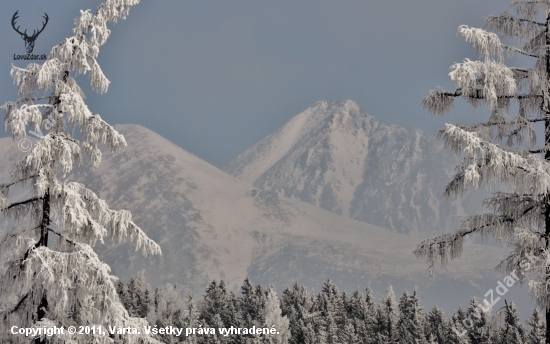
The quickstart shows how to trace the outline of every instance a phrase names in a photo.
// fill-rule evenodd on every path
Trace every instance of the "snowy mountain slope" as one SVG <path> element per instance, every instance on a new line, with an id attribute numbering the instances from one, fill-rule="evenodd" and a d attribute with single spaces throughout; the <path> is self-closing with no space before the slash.
<path id="1" fill-rule="evenodd" d="M 224 278 L 230 288 L 238 289 L 245 277 L 249 275 L 254 283 L 272 284 L 280 290 L 296 281 L 318 289 L 326 279 L 331 278 L 340 288 L 351 291 L 357 286 L 363 289 L 369 283 L 379 296 L 391 282 L 397 290 L 418 288 L 426 306 L 434 303 L 452 308 L 459 303 L 466 304 L 472 296 L 481 296 L 498 278 L 492 270 L 500 258 L 498 249 L 475 245 L 469 245 L 462 259 L 438 275 L 435 281 L 429 281 L 425 262 L 414 259 L 412 252 L 420 239 L 382 229 L 378 227 L 343 217 L 296 199 L 287 199 L 269 191 L 255 189 L 249 184 L 234 178 L 143 127 L 132 125 L 124 125 L 116 127 L 125 137 L 129 145 L 126 151 L 115 156 L 106 153 L 99 168 L 93 171 L 81 168 L 70 175 L 67 179 L 82 182 L 106 200 L 112 208 L 132 210 L 135 222 L 162 247 L 163 255 L 159 257 L 143 257 L 129 246 L 122 244 L 96 247 L 101 256 L 113 269 L 114 274 L 124 279 L 144 269 L 147 278 L 154 287 L 170 282 L 182 286 L 185 293 L 199 294 L 211 279 Z M 1 166 L 22 157 L 22 153 L 7 139 L 0 139 Z M 455 290 L 450 297 L 449 290 Z"/>
<path id="2" fill-rule="evenodd" d="M 453 216 L 471 212 L 479 207 L 481 197 L 468 197 L 448 203 L 441 195 L 458 160 L 443 149 L 443 145 L 434 137 L 418 129 L 404 128 L 379 122 L 364 112 L 351 100 L 328 103 L 322 100 L 295 117 L 278 130 L 247 150 L 224 168 L 226 172 L 261 189 L 273 191 L 281 195 L 306 201 L 343 216 L 377 225 L 403 233 L 441 231 L 455 228 Z"/>

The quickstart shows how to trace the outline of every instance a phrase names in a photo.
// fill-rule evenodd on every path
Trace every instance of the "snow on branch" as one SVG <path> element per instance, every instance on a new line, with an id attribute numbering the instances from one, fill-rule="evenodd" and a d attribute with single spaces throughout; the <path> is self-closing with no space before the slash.
<path id="1" fill-rule="evenodd" d="M 532 194 L 537 201 L 545 197 L 550 191 L 550 164 L 542 159 L 537 155 L 531 154 L 525 157 L 513 152 L 505 150 L 495 144 L 484 141 L 475 133 L 467 131 L 457 126 L 450 124 L 446 124 L 446 128 L 443 134 L 445 141 L 445 146 L 457 154 L 464 150 L 465 156 L 462 168 L 463 175 L 459 178 L 453 180 L 454 185 L 450 190 L 451 195 L 463 190 L 470 186 L 478 188 L 484 176 L 487 186 L 496 181 L 504 183 L 518 194 Z"/>
<path id="2" fill-rule="evenodd" d="M 9 216 L 13 217 L 16 221 L 20 219 L 25 215 L 34 210 L 38 208 L 36 204 L 43 200 L 41 197 L 33 197 L 26 200 L 9 204 L 4 208 L 0 209 L 0 211 L 4 212 L 5 216 Z"/>
<path id="3" fill-rule="evenodd" d="M 432 279 L 435 274 L 435 264 L 440 263 L 443 267 L 447 265 L 450 260 L 461 257 L 462 247 L 464 237 L 474 231 L 470 230 L 466 231 L 462 230 L 452 234 L 448 234 L 425 240 L 419 244 L 417 248 L 413 253 L 417 258 L 425 258 L 429 264 L 428 270 Z"/>
<path id="4" fill-rule="evenodd" d="M 499 63 L 503 63 L 504 58 L 503 53 L 503 47 L 498 36 L 494 33 L 488 32 L 482 29 L 474 28 L 470 28 L 464 24 L 459 27 L 458 33 L 462 35 L 467 42 L 471 43 L 478 52 L 485 60 L 487 62 L 492 60 L 491 57 L 493 56 L 497 57 Z"/>
<path id="5" fill-rule="evenodd" d="M 486 104 L 490 108 L 496 108 L 498 96 L 513 96 L 516 88 L 516 83 L 513 71 L 503 64 L 492 61 L 483 62 L 466 59 L 463 63 L 457 63 L 451 66 L 449 76 L 455 83 L 456 87 L 463 90 L 463 94 L 467 97 L 471 95 L 478 96 L 476 91 L 479 90 Z"/>
<path id="6" fill-rule="evenodd" d="M 96 154 L 92 160 L 95 167 L 100 163 L 101 154 L 97 148 L 98 143 L 107 145 L 111 152 L 116 152 L 126 147 L 126 142 L 123 136 L 116 131 L 113 127 L 101 119 L 100 115 L 93 115 L 84 102 L 82 96 L 73 92 L 61 94 L 59 98 L 61 103 L 60 107 L 65 111 L 69 124 L 73 130 L 80 125 L 82 135 L 83 149 Z"/>
<path id="7" fill-rule="evenodd" d="M 511 4 L 512 7 L 515 7 L 518 15 L 524 17 L 524 19 L 535 21 L 540 13 L 546 13 L 546 11 L 550 6 L 550 0 L 534 0 L 532 1 L 512 1 Z"/>
<path id="8" fill-rule="evenodd" d="M 545 29 L 545 24 L 532 20 L 518 18 L 504 11 L 500 16 L 489 16 L 484 18 L 487 24 L 487 28 L 490 30 L 494 30 L 502 33 L 506 37 L 518 37 L 519 39 L 526 40 L 532 39 Z"/>
<path id="9" fill-rule="evenodd" d="M 15 166 L 12 172 L 12 180 L 25 179 L 35 174 L 39 174 L 43 177 L 40 180 L 44 181 L 44 178 L 51 178 L 59 171 L 65 174 L 71 171 L 74 164 L 80 164 L 81 160 L 81 152 L 80 147 L 77 141 L 70 139 L 63 134 L 54 135 L 48 134 L 38 141 L 34 148 L 30 151 L 28 155 L 18 162 Z M 36 185 L 39 196 L 43 196 L 48 185 Z"/>
<path id="10" fill-rule="evenodd" d="M 47 104 L 34 104 L 30 105 L 24 104 L 18 108 L 14 102 L 7 102 L 2 107 L 5 113 L 5 128 L 11 128 L 12 139 L 20 139 L 26 137 L 26 126 L 29 124 L 34 124 L 35 131 L 39 127 L 43 119 L 43 115 L 41 109 L 51 109 L 53 105 Z"/>
<path id="11" fill-rule="evenodd" d="M 530 293 L 535 297 L 537 306 L 545 308 L 550 305 L 550 295 L 547 290 L 550 290 L 550 253 L 546 248 L 542 248 L 540 254 L 532 255 L 531 261 L 529 272 L 530 277 L 529 285 Z"/>
<path id="12" fill-rule="evenodd" d="M 114 241 L 121 242 L 127 241 L 136 246 L 136 251 L 141 250 L 142 254 L 147 255 L 161 254 L 161 248 L 152 240 L 132 221 L 130 212 L 124 210 L 116 211 L 110 209 L 105 201 L 101 199 L 92 191 L 86 188 L 82 184 L 74 182 L 56 183 L 51 192 L 52 208 L 59 209 L 58 224 L 63 227 L 57 231 L 69 239 L 87 243 L 93 246 L 97 241 L 104 242 L 103 238 L 109 233 Z"/>
<path id="13" fill-rule="evenodd" d="M 503 113 L 495 109 L 488 122 L 481 122 L 471 126 L 460 126 L 460 128 L 467 131 L 476 133 L 482 140 L 490 141 L 494 138 L 498 141 L 502 140 L 506 138 L 506 145 L 510 147 L 515 143 L 519 145 L 523 143 L 525 138 L 528 140 L 531 147 L 533 147 L 536 143 L 536 134 L 531 123 L 543 121 L 543 118 L 527 118 L 523 115 L 516 115 L 513 119 L 509 119 L 507 113 Z M 445 133 L 445 129 L 439 131 L 440 138 Z M 496 128 L 496 133 L 494 133 L 494 128 Z M 526 152 L 533 152 L 531 151 L 523 150 Z M 521 149 L 517 149 L 518 153 Z"/>
<path id="14" fill-rule="evenodd" d="M 460 91 L 453 93 L 439 89 L 437 90 L 431 90 L 429 96 L 422 99 L 421 104 L 424 108 L 428 110 L 432 115 L 437 116 L 441 116 L 450 111 L 454 106 L 454 98 L 461 95 Z"/>
<path id="15" fill-rule="evenodd" d="M 510 58 L 513 54 L 514 52 L 523 55 L 531 57 L 539 58 L 541 56 L 534 54 L 530 53 L 521 49 L 511 46 L 506 45 L 502 45 L 502 48 L 507 50 L 508 52 L 508 58 Z"/>
<path id="16" fill-rule="evenodd" d="M 492 214 L 487 213 L 485 214 L 469 216 L 458 218 L 462 227 L 452 234 L 446 234 L 433 238 L 422 241 L 413 253 L 418 258 L 425 258 L 429 264 L 429 268 L 430 276 L 433 278 L 435 274 L 435 266 L 438 262 L 443 267 L 447 265 L 449 261 L 461 256 L 463 249 L 463 241 L 466 236 L 476 234 L 480 234 L 485 240 L 489 235 L 500 241 L 506 238 L 514 237 L 517 226 L 519 221 L 521 228 L 521 217 L 515 219 L 504 215 Z M 533 207 L 524 208 L 522 213 L 526 214 L 532 211 Z"/>
<path id="17" fill-rule="evenodd" d="M 546 35 L 545 31 L 541 32 L 541 33 L 530 39 L 524 44 L 523 49 L 523 50 L 531 52 L 535 54 L 543 54 L 546 49 Z"/>
<path id="18" fill-rule="evenodd" d="M 89 58 L 92 60 L 92 66 L 90 74 L 91 80 L 91 84 L 92 88 L 100 93 L 104 93 L 107 92 L 110 81 L 106 78 L 101 69 L 98 63 L 93 58 Z"/>
<path id="19" fill-rule="evenodd" d="M 96 16 L 101 17 L 105 21 L 112 22 L 116 23 L 118 19 L 125 19 L 128 14 L 131 7 L 137 5 L 139 2 L 139 0 L 108 0 L 98 7 Z"/>
<path id="20" fill-rule="evenodd" d="M 20 68 L 12 65 L 11 69 L 10 74 L 14 82 L 17 87 L 19 96 L 23 98 L 32 98 L 39 88 L 37 78 L 38 73 L 41 66 L 32 62 L 31 64 L 27 65 L 27 68 Z"/>
<path id="21" fill-rule="evenodd" d="M 2 210 L 6 208 L 8 204 L 8 200 L 7 199 L 9 188 L 5 187 L 1 187 L 0 190 L 0 210 Z"/>

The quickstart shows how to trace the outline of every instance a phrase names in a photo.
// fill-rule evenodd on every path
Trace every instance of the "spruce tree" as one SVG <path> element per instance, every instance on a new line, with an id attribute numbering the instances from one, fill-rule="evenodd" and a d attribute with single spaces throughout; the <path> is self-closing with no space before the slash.
<path id="1" fill-rule="evenodd" d="M 304 325 L 303 320 L 300 320 L 299 326 L 300 324 L 303 329 L 303 343 L 306 344 L 315 344 L 316 342 L 316 333 L 312 323 L 310 322 L 306 325 Z"/>
<path id="2" fill-rule="evenodd" d="M 266 301 L 266 293 L 260 284 L 253 288 L 249 278 L 246 278 L 241 289 L 242 296 L 239 303 L 240 315 L 241 321 L 244 327 L 260 326 L 264 323 L 263 312 Z"/>
<path id="3" fill-rule="evenodd" d="M 339 343 L 353 344 L 357 344 L 361 342 L 358 335 L 355 331 L 355 329 L 352 323 L 348 322 L 342 329 L 339 334 Z"/>
<path id="4" fill-rule="evenodd" d="M 326 337 L 326 342 L 329 344 L 333 344 L 338 343 L 339 324 L 337 320 L 337 313 L 336 300 L 331 298 L 331 294 L 324 292 L 318 295 L 317 302 L 319 306 L 319 310 L 321 311 L 321 317 L 318 318 L 318 327 L 322 327 Z"/>
<path id="5" fill-rule="evenodd" d="M 405 290 L 398 306 L 400 313 L 398 323 L 399 342 L 420 344 L 426 342 L 423 330 L 423 316 L 421 312 L 421 308 L 419 304 L 419 300 L 417 296 L 416 291 L 411 295 Z"/>
<path id="6" fill-rule="evenodd" d="M 387 290 L 385 297 L 381 300 L 378 311 L 378 330 L 380 333 L 380 340 L 384 340 L 386 344 L 387 343 L 399 343 L 399 336 L 397 324 L 398 322 L 398 317 L 397 312 L 398 306 L 395 300 L 395 296 L 392 285 L 390 285 Z"/>
<path id="7" fill-rule="evenodd" d="M 376 327 L 374 332 L 372 333 L 373 337 L 373 344 L 380 344 L 391 343 L 390 339 L 390 335 L 387 326 L 387 322 L 385 314 L 380 304 L 376 311 Z"/>
<path id="8" fill-rule="evenodd" d="M 535 308 L 527 323 L 531 327 L 531 331 L 527 334 L 527 338 L 526 343 L 529 344 L 537 344 L 544 343 L 545 339 L 545 325 L 543 319 L 542 321 L 541 315 L 537 308 Z"/>
<path id="9" fill-rule="evenodd" d="M 278 298 L 274 289 L 270 286 L 267 291 L 267 298 L 263 312 L 265 321 L 264 326 L 270 328 L 274 326 L 278 333 L 274 335 L 269 335 L 265 338 L 264 343 L 275 344 L 287 344 L 290 336 L 289 321 L 286 316 L 282 316 Z"/>
<path id="10" fill-rule="evenodd" d="M 285 289 L 281 298 L 281 305 L 282 315 L 288 317 L 290 323 L 291 337 L 289 341 L 292 344 L 304 343 L 305 339 L 305 335 L 304 331 L 310 324 L 316 331 L 318 333 L 315 321 L 317 317 L 317 312 L 315 302 L 313 297 L 304 286 L 294 282 L 292 289 Z"/>
<path id="11" fill-rule="evenodd" d="M 366 289 L 365 304 L 365 317 L 364 321 L 365 327 L 365 333 L 358 331 L 360 338 L 364 338 L 363 343 L 365 344 L 369 344 L 374 342 L 375 333 L 377 329 L 376 310 L 373 293 L 370 287 L 368 285 Z"/>
<path id="12" fill-rule="evenodd" d="M 502 344 L 524 344 L 526 339 L 525 334 L 525 330 L 523 326 L 520 321 L 518 312 L 513 301 L 509 304 L 505 300 L 504 321 L 504 327 L 501 332 L 502 334 Z"/>
<path id="13" fill-rule="evenodd" d="M 436 343 L 444 343 L 448 330 L 447 321 L 444 315 L 443 310 L 435 305 L 430 311 L 427 315 L 426 328 L 427 328 L 426 333 L 431 335 Z"/>
<path id="14" fill-rule="evenodd" d="M 466 330 L 463 325 L 462 321 L 465 319 L 465 314 L 460 307 L 453 315 L 449 321 L 449 325 L 450 325 L 447 329 L 447 342 L 453 344 L 471 344 L 470 339 L 469 341 L 469 336 L 464 334 Z"/>
<path id="15" fill-rule="evenodd" d="M 349 300 L 347 310 L 348 310 L 347 323 L 353 324 L 357 336 L 365 343 L 370 343 L 373 338 L 373 332 L 375 325 L 375 308 L 373 300 L 372 291 L 367 287 L 367 295 L 365 300 L 357 287 Z"/>
<path id="16" fill-rule="evenodd" d="M 472 344 L 476 344 L 487 343 L 490 337 L 490 333 L 489 329 L 490 325 L 488 317 L 486 312 L 482 311 L 482 308 L 479 307 L 477 300 L 473 298 L 470 303 L 469 307 L 466 312 L 466 323 L 469 327 L 467 333 L 469 337 Z"/>
<path id="17" fill-rule="evenodd" d="M 220 327 L 229 327 L 238 325 L 241 321 L 239 309 L 239 301 L 233 291 L 228 292 L 224 281 L 220 279 L 220 282 L 213 281 L 207 288 L 199 306 L 200 312 L 199 319 L 203 321 L 208 325 L 213 326 L 213 324 L 219 322 L 217 316 L 219 319 L 224 326 Z"/>
<path id="18" fill-rule="evenodd" d="M 99 50 L 110 34 L 107 25 L 127 16 L 131 7 L 137 4 L 138 0 L 107 0 L 100 5 L 94 15 L 90 10 L 84 11 L 76 18 L 73 35 L 52 49 L 46 61 L 41 64 L 31 63 L 25 68 L 12 66 L 11 75 L 18 89 L 19 100 L 4 103 L 5 125 L 14 140 L 25 139 L 27 127 L 45 134 L 13 168 L 10 183 L 0 185 L 0 211 L 21 224 L 10 229 L 0 241 L 0 260 L 3 264 L 0 275 L 0 342 L 8 342 L 19 339 L 12 337 L 9 327 L 16 325 L 23 328 L 38 327 L 101 326 L 105 332 L 109 326 L 141 328 L 146 324 L 145 320 L 130 317 L 118 297 L 115 277 L 110 275 L 110 268 L 98 258 L 92 247 L 110 237 L 114 241 L 129 241 L 144 254 L 160 254 L 160 248 L 132 220 L 130 211 L 112 209 L 91 190 L 77 182 L 69 182 L 65 176 L 84 161 L 97 168 L 101 161 L 101 144 L 113 153 L 126 148 L 125 139 L 98 115 L 93 115 L 84 102 L 84 93 L 75 80 L 78 75 L 89 74 L 92 88 L 102 93 L 107 91 L 109 83 L 97 61 Z M 80 343 L 111 342 L 112 338 L 98 334 L 77 335 L 66 333 L 49 337 L 48 341 Z M 150 341 L 145 335 L 127 335 L 123 340 L 128 343 Z M 25 191 L 19 195 L 30 195 L 22 200 L 14 201 L 8 193 L 17 189 Z M 42 336 L 36 341 L 44 343 L 46 336 Z"/>
<path id="19" fill-rule="evenodd" d="M 145 276 L 143 271 L 140 271 L 137 276 L 131 276 L 126 288 L 124 298 L 126 302 L 123 301 L 130 315 L 134 317 L 146 318 L 149 313 L 152 304 L 151 293 L 151 287 L 146 281 Z"/>
<path id="20" fill-rule="evenodd" d="M 175 285 L 167 284 L 165 287 L 157 289 L 155 295 L 157 305 L 155 314 L 151 315 L 150 319 L 154 320 L 155 325 L 159 328 L 169 327 L 170 326 L 178 328 L 182 328 L 185 327 L 185 315 L 183 309 L 184 305 L 180 295 L 179 288 Z M 165 343 L 176 343 L 179 341 L 178 337 L 168 334 L 159 334 L 158 339 Z"/>
<path id="21" fill-rule="evenodd" d="M 226 327 L 219 313 L 216 313 L 210 321 L 207 326 L 215 329 L 215 335 L 209 335 L 203 336 L 204 343 L 213 344 L 222 344 L 229 343 L 231 339 L 227 336 L 224 336 L 218 329 Z"/>
<path id="22" fill-rule="evenodd" d="M 449 198 L 453 199 L 459 196 L 467 189 L 498 183 L 508 188 L 510 192 L 498 192 L 484 202 L 486 209 L 484 213 L 459 218 L 460 227 L 454 234 L 445 234 L 422 242 L 415 251 L 415 256 L 426 258 L 433 276 L 435 263 L 447 264 L 449 260 L 460 257 L 464 238 L 471 235 L 479 235 L 485 240 L 490 236 L 510 249 L 508 256 L 498 267 L 505 275 L 514 272 L 522 279 L 525 273 L 530 279 L 529 288 L 539 307 L 545 310 L 546 325 L 550 323 L 550 304 L 549 300 L 550 268 L 549 262 L 550 243 L 550 47 L 550 0 L 519 0 L 510 3 L 517 15 L 505 12 L 499 16 L 486 17 L 487 28 L 500 34 L 463 25 L 459 27 L 458 33 L 479 52 L 481 61 L 464 60 L 451 66 L 449 76 L 455 83 L 455 90 L 449 91 L 438 89 L 422 100 L 422 105 L 433 115 L 442 116 L 453 107 L 455 98 L 460 97 L 474 107 L 484 105 L 489 109 L 487 119 L 473 125 L 448 124 L 439 132 L 447 148 L 457 154 L 464 153 L 456 174 L 447 186 L 444 193 Z M 508 67 L 504 61 L 512 57 L 525 57 L 527 66 Z M 512 46 L 502 43 L 501 38 L 509 39 L 518 45 Z M 546 343 L 550 343 L 550 327 L 546 328 Z M 518 107 L 517 113 L 511 113 L 511 103 Z M 543 132 L 543 138 L 537 138 L 536 130 Z"/>
<path id="23" fill-rule="evenodd" d="M 187 305 L 184 323 L 186 328 L 192 329 L 198 327 L 199 321 L 198 316 L 199 318 L 198 312 L 194 304 L 191 296 L 189 296 L 187 300 Z M 185 343 L 194 344 L 198 344 L 198 339 L 196 334 L 191 334 L 185 338 Z"/>

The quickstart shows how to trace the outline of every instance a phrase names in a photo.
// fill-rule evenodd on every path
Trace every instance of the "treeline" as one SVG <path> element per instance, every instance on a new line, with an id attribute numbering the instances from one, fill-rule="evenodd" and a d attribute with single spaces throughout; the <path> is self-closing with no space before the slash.
<path id="1" fill-rule="evenodd" d="M 128 284 L 118 281 L 117 288 L 120 297 L 131 316 L 146 318 L 153 327 L 162 328 L 169 327 L 195 329 L 216 328 L 216 335 L 205 335 L 195 334 L 176 336 L 172 334 L 157 335 L 157 339 L 165 343 L 248 343 L 333 344 L 339 343 L 364 344 L 410 343 L 427 344 L 442 343 L 479 344 L 537 344 L 544 343 L 545 323 L 536 308 L 525 325 L 520 320 L 518 312 L 513 302 L 505 302 L 503 307 L 492 315 L 480 311 L 477 301 L 473 299 L 467 309 L 458 309 L 450 318 L 446 318 L 442 309 L 435 307 L 425 314 L 422 309 L 416 291 L 411 294 L 405 291 L 397 302 L 391 286 L 377 305 L 374 301 L 371 289 L 367 287 L 365 296 L 357 289 L 350 295 L 345 292 L 340 293 L 335 285 L 330 280 L 325 283 L 320 293 L 314 294 L 298 283 L 284 290 L 281 296 L 277 296 L 272 287 L 254 286 L 248 278 L 244 281 L 239 297 L 232 291 L 228 291 L 223 280 L 219 282 L 213 281 L 206 289 L 200 300 L 182 299 L 177 285 L 167 285 L 152 291 L 142 274 L 130 278 Z M 217 328 L 265 328 L 275 326 L 279 335 L 220 334 Z"/>

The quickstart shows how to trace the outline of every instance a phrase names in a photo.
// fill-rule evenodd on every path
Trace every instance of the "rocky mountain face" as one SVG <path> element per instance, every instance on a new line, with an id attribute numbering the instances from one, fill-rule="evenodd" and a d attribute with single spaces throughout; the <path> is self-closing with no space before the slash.
<path id="1" fill-rule="evenodd" d="M 278 130 L 247 150 L 224 168 L 227 173 L 260 189 L 274 192 L 282 196 L 299 199 L 348 218 L 365 222 L 402 233 L 417 233 L 440 232 L 457 228 L 452 216 L 475 212 L 479 209 L 481 196 L 477 194 L 475 198 L 466 194 L 464 198 L 452 202 L 443 199 L 442 194 L 458 161 L 434 136 L 418 129 L 405 128 L 380 122 L 368 115 L 352 100 L 328 103 L 322 100 L 295 117 Z"/>
<path id="2" fill-rule="evenodd" d="M 410 291 L 417 288 L 426 308 L 436 304 L 450 311 L 462 303 L 464 307 L 473 296 L 480 298 L 499 279 L 493 270 L 501 255 L 496 248 L 469 244 L 462 258 L 439 273 L 434 281 L 429 280 L 426 263 L 414 258 L 412 252 L 421 238 L 390 231 L 328 211 L 296 198 L 286 198 L 274 191 L 259 189 L 222 171 L 182 149 L 147 129 L 134 125 L 115 126 L 126 137 L 128 148 L 117 155 L 105 154 L 99 168 L 92 170 L 85 164 L 66 178 L 81 182 L 104 198 L 113 209 L 127 209 L 132 212 L 134 221 L 161 246 L 163 255 L 144 258 L 128 245 L 107 243 L 95 247 L 101 258 L 111 266 L 114 274 L 125 280 L 142 270 L 153 287 L 169 283 L 177 283 L 183 293 L 198 296 L 212 279 L 225 279 L 229 288 L 238 291 L 245 277 L 249 276 L 253 283 L 275 286 L 279 291 L 297 281 L 317 291 L 329 277 L 341 289 L 351 292 L 357 287 L 363 290 L 369 284 L 379 298 L 390 283 L 399 294 L 406 288 Z M 370 163 L 369 159 L 350 161 L 341 158 L 346 164 L 338 169 L 327 145 L 326 152 L 311 152 L 304 156 L 304 167 L 319 154 L 324 154 L 328 168 L 316 167 L 331 172 L 330 176 L 345 175 L 340 189 L 330 183 L 335 195 L 344 195 L 344 182 L 354 181 L 357 187 L 365 182 L 364 176 L 349 169 L 351 165 Z M 0 139 L 0 183 L 8 180 L 8 168 L 24 155 L 10 139 Z M 369 156 L 374 141 L 370 138 L 356 152 Z M 371 118 L 365 117 L 359 130 L 377 124 Z M 345 203 L 337 203 L 340 199 L 332 196 L 334 204 L 340 206 L 344 215 Z M 334 121 L 351 121 L 335 114 Z M 359 138 L 341 136 L 341 140 L 359 140 Z M 403 158 L 400 163 L 405 170 L 407 159 Z M 425 171 L 415 159 L 416 168 Z M 351 193 L 345 200 L 353 199 Z M 394 174 L 390 180 L 399 178 Z"/>

